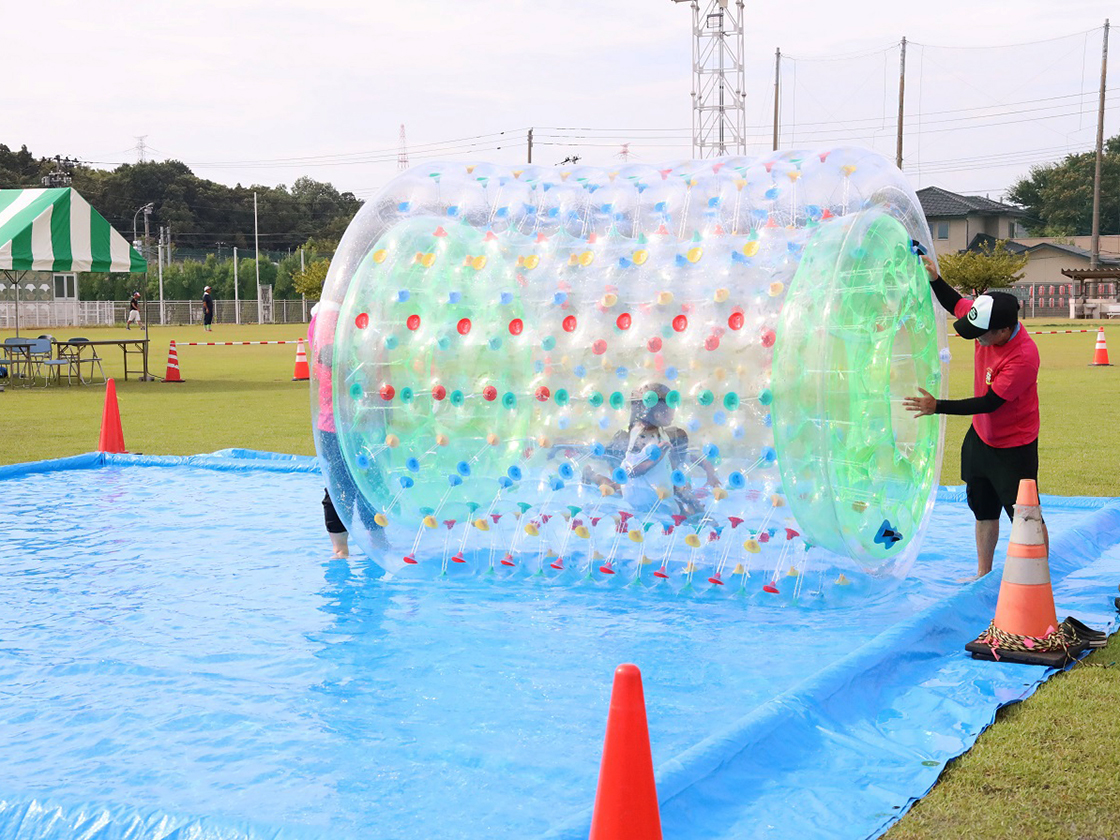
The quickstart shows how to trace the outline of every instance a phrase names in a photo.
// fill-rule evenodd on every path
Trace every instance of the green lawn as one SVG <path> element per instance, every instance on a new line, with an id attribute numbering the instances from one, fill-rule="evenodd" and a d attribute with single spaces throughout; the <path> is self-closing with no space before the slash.
<path id="1" fill-rule="evenodd" d="M 1120 678 L 1120 668 L 1091 668 L 1083 664 L 1047 683 L 1031 700 L 1006 710 L 969 753 L 951 766 L 932 793 L 889 833 L 892 840 L 948 837 L 1037 839 L 1120 837 Z M 116 378 L 126 445 L 132 452 L 185 455 L 232 447 L 312 454 L 308 384 L 291 382 L 296 348 L 282 345 L 239 347 L 180 347 L 179 358 L 184 384 L 124 381 L 119 351 L 106 351 L 106 372 Z M 1120 497 L 1116 439 L 1120 422 L 1120 324 L 1104 322 L 1116 367 L 1091 368 L 1095 339 L 1093 333 L 1034 336 L 1041 353 L 1040 396 L 1042 415 L 1040 486 L 1044 493 Z M 0 397 L 4 433 L 0 440 L 0 464 L 67 456 L 96 449 L 104 400 L 103 386 L 8 389 Z M 151 369 L 163 374 L 169 341 L 296 339 L 304 332 L 303 326 L 218 326 L 208 335 L 200 327 L 152 329 Z M 950 398 L 972 396 L 972 343 L 951 338 Z M 959 484 L 959 446 L 969 418 L 948 419 L 942 484 Z M 1030 330 L 1095 329 L 1097 323 L 1035 319 L 1026 323 Z M 1120 660 L 1119 636 L 1085 661 L 1098 665 Z M 122 329 L 54 330 L 59 338 L 79 332 L 90 338 L 133 335 Z"/>

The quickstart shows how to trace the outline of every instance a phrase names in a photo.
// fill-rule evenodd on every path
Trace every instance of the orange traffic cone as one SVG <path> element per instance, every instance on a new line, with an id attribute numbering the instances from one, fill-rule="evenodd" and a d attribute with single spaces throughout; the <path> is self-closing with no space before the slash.
<path id="1" fill-rule="evenodd" d="M 98 450 L 104 453 L 126 453 L 120 416 L 114 379 L 109 378 L 106 383 L 105 401 Z"/>
<path id="2" fill-rule="evenodd" d="M 1094 359 L 1090 366 L 1111 366 L 1108 355 L 1103 325 L 1099 330 L 1097 336 L 1095 348 Z"/>
<path id="3" fill-rule="evenodd" d="M 634 664 L 622 664 L 615 672 L 602 759 L 589 840 L 659 840 L 662 836 L 640 671 Z"/>
<path id="4" fill-rule="evenodd" d="M 310 377 L 308 364 L 303 341 L 301 338 L 297 344 L 297 350 L 293 376 L 292 381 L 307 381 Z"/>
<path id="5" fill-rule="evenodd" d="M 166 382 L 180 382 L 184 381 L 181 376 L 178 361 L 176 345 L 172 339 L 169 348 L 169 355 L 167 365 L 166 374 L 164 380 Z"/>
<path id="6" fill-rule="evenodd" d="M 1024 478 L 1020 483 L 995 616 L 988 629 L 965 647 L 977 658 L 1060 667 L 1086 648 L 1087 644 L 1070 635 L 1057 619 L 1049 572 L 1048 559 L 1036 481 Z"/>

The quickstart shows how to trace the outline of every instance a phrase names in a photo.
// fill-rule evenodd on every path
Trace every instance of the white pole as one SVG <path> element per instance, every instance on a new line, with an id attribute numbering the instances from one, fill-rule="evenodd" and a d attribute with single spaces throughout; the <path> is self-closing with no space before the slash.
<path id="1" fill-rule="evenodd" d="M 238 281 L 238 266 L 237 249 L 234 245 L 233 252 L 233 265 L 234 275 L 235 297 L 235 323 L 239 326 L 241 322 L 240 315 L 239 290 Z"/>
<path id="2" fill-rule="evenodd" d="M 302 301 L 303 321 L 305 322 L 308 320 L 307 315 L 307 304 L 306 295 L 302 294 Z M 301 246 L 300 248 L 301 274 L 305 271 L 305 249 Z"/>
<path id="3" fill-rule="evenodd" d="M 160 304 L 160 320 L 161 326 L 166 325 L 163 279 L 163 255 L 164 253 L 163 230 L 161 226 L 160 236 L 160 240 L 157 247 L 157 256 Z"/>
<path id="4" fill-rule="evenodd" d="M 263 303 L 261 299 L 261 292 L 259 274 L 259 232 L 257 210 L 257 194 L 254 190 L 254 224 L 255 246 L 255 255 L 256 277 L 257 292 L 258 324 L 263 323 Z"/>

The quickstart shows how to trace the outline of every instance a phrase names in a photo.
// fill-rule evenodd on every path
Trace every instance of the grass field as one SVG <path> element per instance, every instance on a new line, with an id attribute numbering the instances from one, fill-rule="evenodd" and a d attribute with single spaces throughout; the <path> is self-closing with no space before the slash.
<path id="1" fill-rule="evenodd" d="M 969 753 L 950 766 L 935 790 L 886 835 L 894 840 L 953 837 L 1049 840 L 1056 837 L 1120 839 L 1120 668 L 1087 667 L 1085 663 L 1047 683 L 1031 700 L 1005 710 Z M 126 445 L 134 453 L 186 455 L 233 447 L 312 454 L 308 385 L 291 381 L 295 352 L 293 345 L 232 347 L 179 347 L 183 384 L 123 381 L 121 355 L 113 347 L 104 352 L 106 373 L 116 378 Z M 1120 324 L 1103 322 L 1116 367 L 1092 367 L 1095 334 L 1035 335 L 1042 359 L 1039 387 L 1042 415 L 1040 487 L 1045 493 L 1120 497 L 1117 443 L 1120 422 Z M 26 388 L 9 386 L 0 396 L 0 464 L 54 458 L 96 450 L 104 399 L 104 386 Z M 218 326 L 209 334 L 197 327 L 152 329 L 151 370 L 163 375 L 169 342 L 296 339 L 304 332 L 303 326 Z M 953 399 L 972 395 L 972 344 L 953 337 L 949 394 Z M 959 484 L 959 445 L 970 419 L 948 418 L 941 484 Z M 1025 322 L 1029 330 L 1095 329 L 1098 323 L 1035 319 Z M 1120 635 L 1085 661 L 1100 666 L 1120 660 Z M 122 329 L 80 329 L 89 338 L 135 335 Z M 76 333 L 72 330 L 54 330 L 59 338 Z"/>

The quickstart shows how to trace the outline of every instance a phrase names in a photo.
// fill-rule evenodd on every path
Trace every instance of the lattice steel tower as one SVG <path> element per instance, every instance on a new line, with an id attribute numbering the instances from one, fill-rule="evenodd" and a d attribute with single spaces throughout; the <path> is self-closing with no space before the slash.
<path id="1" fill-rule="evenodd" d="M 693 154 L 699 158 L 746 153 L 744 45 L 744 0 L 672 0 L 676 3 L 690 3 L 693 11 Z"/>

